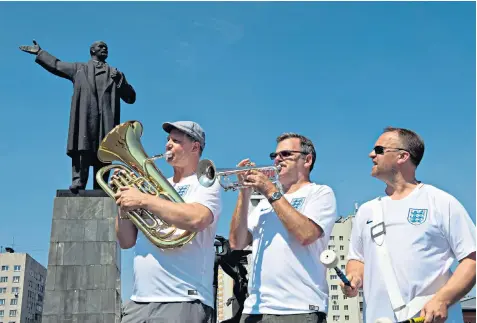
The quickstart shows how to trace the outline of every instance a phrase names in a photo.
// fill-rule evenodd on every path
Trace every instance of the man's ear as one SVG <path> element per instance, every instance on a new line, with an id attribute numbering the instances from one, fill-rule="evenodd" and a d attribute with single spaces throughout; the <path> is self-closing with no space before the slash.
<path id="1" fill-rule="evenodd" d="M 195 152 L 199 152 L 200 150 L 200 144 L 197 140 L 196 142 L 193 142 L 193 146 L 192 151 Z"/>
<path id="2" fill-rule="evenodd" d="M 406 152 L 401 152 L 399 158 L 398 162 L 399 164 L 403 164 L 408 160 L 410 160 L 411 156 L 410 157 L 410 153 Z"/>
<path id="3" fill-rule="evenodd" d="M 305 164 L 306 164 L 311 167 L 312 161 L 313 159 L 311 158 L 313 158 L 311 154 L 309 154 L 305 156 Z"/>

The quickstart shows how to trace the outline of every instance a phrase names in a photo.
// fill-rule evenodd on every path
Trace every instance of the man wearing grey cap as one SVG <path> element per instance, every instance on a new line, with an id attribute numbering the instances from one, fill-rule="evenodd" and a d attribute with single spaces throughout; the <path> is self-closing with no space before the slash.
<path id="1" fill-rule="evenodd" d="M 116 220 L 116 233 L 121 248 L 126 249 L 135 246 L 133 292 L 129 303 L 124 308 L 121 323 L 152 322 L 177 322 L 206 323 L 211 322 L 214 304 L 213 281 L 213 269 L 215 256 L 214 245 L 217 224 L 221 211 L 221 191 L 218 182 L 208 188 L 199 184 L 196 174 L 196 170 L 205 145 L 205 132 L 197 123 L 189 121 L 165 122 L 162 127 L 168 134 L 166 146 L 166 160 L 173 168 L 173 177 L 167 178 L 186 203 L 176 203 L 143 193 L 134 188 L 122 188 L 116 196 L 120 214 Z M 127 218 L 122 219 L 125 212 L 138 208 L 147 209 L 155 215 L 177 228 L 198 233 L 192 241 L 178 249 L 162 250 L 153 245 Z"/>

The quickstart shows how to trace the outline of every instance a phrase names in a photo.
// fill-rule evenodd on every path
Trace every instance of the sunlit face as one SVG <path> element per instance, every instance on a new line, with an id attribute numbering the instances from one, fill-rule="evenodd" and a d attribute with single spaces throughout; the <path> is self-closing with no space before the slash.
<path id="1" fill-rule="evenodd" d="M 403 154 L 409 154 L 404 149 L 404 145 L 400 140 L 397 133 L 393 132 L 386 132 L 380 136 L 376 142 L 374 147 L 369 156 L 372 160 L 373 166 L 370 174 L 374 177 L 384 179 L 397 172 L 398 166 L 404 162 L 402 158 Z"/>
<path id="2" fill-rule="evenodd" d="M 299 174 L 306 171 L 305 164 L 309 168 L 311 164 L 311 154 L 307 156 L 303 153 L 301 153 L 301 144 L 299 138 L 290 138 L 283 140 L 278 143 L 275 151 L 274 164 L 282 166 L 279 174 L 281 182 L 292 182 L 297 180 Z"/>
<path id="3" fill-rule="evenodd" d="M 184 133 L 176 129 L 172 129 L 167 138 L 166 148 L 166 152 L 170 153 L 166 160 L 169 164 L 173 166 L 184 167 L 188 165 L 190 161 L 190 157 L 200 149 L 199 143 L 194 141 Z"/>

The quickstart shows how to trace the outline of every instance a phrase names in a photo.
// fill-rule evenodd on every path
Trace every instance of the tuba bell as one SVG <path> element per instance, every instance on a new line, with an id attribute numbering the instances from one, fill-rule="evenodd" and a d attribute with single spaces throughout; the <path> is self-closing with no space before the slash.
<path id="1" fill-rule="evenodd" d="M 118 125 L 107 134 L 100 144 L 97 155 L 99 160 L 105 163 L 111 163 L 118 160 L 124 164 L 112 164 L 101 168 L 96 174 L 96 179 L 101 188 L 112 198 L 120 187 L 135 187 L 144 193 L 149 194 L 177 203 L 184 203 L 182 198 L 158 169 L 154 163 L 155 159 L 166 157 L 166 154 L 161 154 L 150 157 L 146 154 L 140 141 L 142 135 L 143 127 L 139 121 L 132 120 Z M 163 249 L 179 248 L 193 239 L 197 233 L 183 230 L 170 225 L 146 209 L 138 209 L 127 212 L 128 219 L 156 246 Z M 117 179 L 113 179 L 111 185 L 104 181 L 103 175 L 110 170 L 118 170 Z"/>
<path id="2" fill-rule="evenodd" d="M 273 166 L 251 166 L 251 165 L 233 168 L 217 168 L 211 160 L 204 159 L 199 162 L 197 170 L 197 177 L 200 184 L 205 187 L 209 187 L 213 185 L 218 178 L 220 184 L 225 191 L 231 190 L 234 191 L 238 189 L 244 188 L 243 182 L 241 181 L 240 176 L 251 170 L 256 170 L 265 174 L 279 190 L 283 193 L 282 185 L 279 181 L 279 173 L 281 169 L 281 165 Z"/>

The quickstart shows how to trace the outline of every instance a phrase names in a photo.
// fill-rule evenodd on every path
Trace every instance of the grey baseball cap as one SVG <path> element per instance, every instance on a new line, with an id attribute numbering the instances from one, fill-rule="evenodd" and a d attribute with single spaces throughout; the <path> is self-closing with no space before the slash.
<path id="1" fill-rule="evenodd" d="M 177 121 L 175 122 L 165 122 L 162 126 L 164 130 L 168 133 L 174 128 L 175 128 L 185 133 L 190 136 L 196 140 L 200 143 L 202 150 L 205 146 L 205 133 L 199 124 L 195 122 L 189 121 Z"/>

